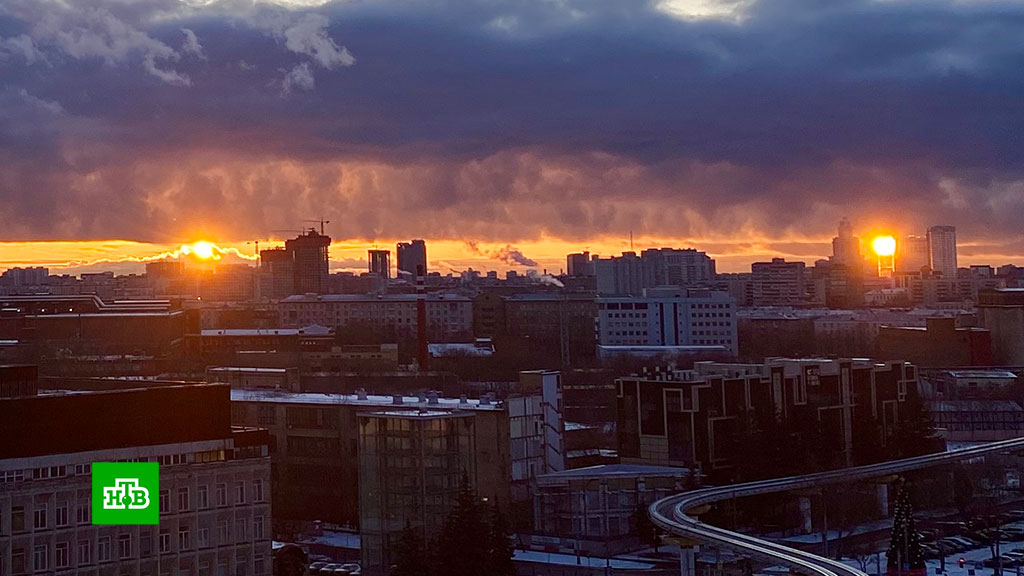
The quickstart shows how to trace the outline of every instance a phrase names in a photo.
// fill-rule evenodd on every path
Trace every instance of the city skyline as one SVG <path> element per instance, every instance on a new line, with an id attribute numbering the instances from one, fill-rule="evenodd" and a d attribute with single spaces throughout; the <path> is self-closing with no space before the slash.
<path id="1" fill-rule="evenodd" d="M 468 269 L 505 271 L 546 270 L 554 275 L 565 269 L 567 254 L 586 251 L 593 256 L 615 256 L 628 251 L 638 252 L 650 248 L 692 248 L 706 252 L 714 259 L 719 273 L 749 272 L 751 264 L 781 258 L 791 261 L 805 261 L 808 265 L 832 255 L 832 238 L 803 238 L 776 241 L 765 239 L 742 242 L 719 239 L 702 242 L 683 239 L 626 236 L 622 238 L 605 238 L 586 244 L 547 239 L 516 243 L 484 243 L 468 240 L 439 240 L 427 238 L 429 268 L 433 271 L 458 274 Z M 59 274 L 73 274 L 113 271 L 117 274 L 142 273 L 146 262 L 187 257 L 198 247 L 207 253 L 193 262 L 210 261 L 212 256 L 225 263 L 253 264 L 257 262 L 254 241 L 221 243 L 208 238 L 180 244 L 156 244 L 118 240 L 88 242 L 72 241 L 35 242 L 0 242 L 0 271 L 8 268 L 44 266 Z M 330 272 L 364 272 L 368 270 L 367 250 L 388 250 L 392 252 L 391 266 L 393 275 L 397 269 L 395 247 L 401 238 L 382 240 L 335 240 L 330 246 Z M 1024 256 L 988 252 L 992 246 L 957 237 L 957 251 L 960 266 L 985 265 L 1024 264 Z M 871 258 L 873 239 L 891 236 L 901 243 L 903 238 L 925 233 L 926 229 L 859 228 L 854 224 L 854 233 L 861 238 L 861 248 L 866 258 Z M 284 247 L 284 240 L 264 239 L 258 241 L 261 249 Z"/>

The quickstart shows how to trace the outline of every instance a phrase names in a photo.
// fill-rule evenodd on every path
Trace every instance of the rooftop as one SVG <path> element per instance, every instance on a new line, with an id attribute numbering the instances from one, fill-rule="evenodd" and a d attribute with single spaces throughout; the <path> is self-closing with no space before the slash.
<path id="1" fill-rule="evenodd" d="M 392 302 L 396 303 L 413 302 L 417 300 L 418 294 L 381 294 L 375 295 L 369 294 L 365 295 L 355 294 L 304 294 L 288 296 L 279 302 L 284 303 L 298 303 L 321 302 L 335 303 L 350 302 L 354 303 L 361 302 Z M 454 294 L 429 293 L 424 296 L 427 301 L 435 302 L 440 301 L 463 302 L 470 303 L 471 299 L 465 296 Z"/>
<path id="2" fill-rule="evenodd" d="M 427 400 L 414 396 L 399 396 L 401 403 L 395 403 L 395 396 L 374 395 L 304 393 L 273 390 L 231 390 L 231 400 L 237 402 L 265 402 L 326 405 L 335 404 L 374 407 L 383 407 L 406 406 L 413 408 L 421 407 L 434 410 L 454 409 L 471 410 L 504 410 L 503 405 L 492 403 L 481 404 L 480 399 L 438 398 L 436 404 L 428 404 Z"/>
<path id="3" fill-rule="evenodd" d="M 983 379 L 987 378 L 1000 379 L 1014 379 L 1018 376 L 1012 372 L 1003 370 L 951 370 L 947 373 L 954 378 L 970 378 Z"/>
<path id="4" fill-rule="evenodd" d="M 205 329 L 200 332 L 203 337 L 227 336 L 285 336 L 308 335 L 330 335 L 333 329 L 315 324 L 301 328 L 250 329 Z"/>

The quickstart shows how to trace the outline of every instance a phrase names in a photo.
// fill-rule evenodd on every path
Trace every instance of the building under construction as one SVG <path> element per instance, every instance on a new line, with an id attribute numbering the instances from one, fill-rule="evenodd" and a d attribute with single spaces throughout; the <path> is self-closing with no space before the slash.
<path id="1" fill-rule="evenodd" d="M 279 299 L 295 294 L 305 294 L 309 293 L 322 294 L 328 292 L 329 267 L 328 262 L 328 249 L 332 238 L 310 227 L 305 233 L 285 242 L 285 247 L 260 251 L 260 283 L 262 296 L 274 299 Z"/>

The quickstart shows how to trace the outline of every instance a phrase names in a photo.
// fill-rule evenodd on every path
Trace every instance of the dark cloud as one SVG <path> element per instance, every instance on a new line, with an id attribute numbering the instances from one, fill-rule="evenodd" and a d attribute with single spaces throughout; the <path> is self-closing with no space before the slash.
<path id="1" fill-rule="evenodd" d="M 576 240 L 628 231 L 672 237 L 728 236 L 821 237 L 845 214 L 872 225 L 918 230 L 938 221 L 958 224 L 962 237 L 996 245 L 1019 228 L 1024 177 L 1024 78 L 1018 73 L 1024 63 L 1024 5 L 994 1 L 760 0 L 728 18 L 680 18 L 653 1 L 548 1 L 336 2 L 306 9 L 228 0 L 205 5 L 170 0 L 57 2 L 9 0 L 0 6 L 0 201 L 4 238 L 126 238 L 163 241 L 202 231 L 232 238 L 256 238 L 313 216 L 330 217 L 335 237 L 421 236 L 516 242 L 545 235 Z"/>

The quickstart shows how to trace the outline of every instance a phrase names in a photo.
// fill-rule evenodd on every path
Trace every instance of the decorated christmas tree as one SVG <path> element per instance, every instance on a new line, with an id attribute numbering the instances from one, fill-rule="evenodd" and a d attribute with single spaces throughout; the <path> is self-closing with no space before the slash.
<path id="1" fill-rule="evenodd" d="M 926 567 L 919 535 L 916 529 L 913 507 L 909 489 L 905 482 L 901 479 L 895 503 L 894 516 L 890 545 L 887 552 L 887 574 L 894 576 L 926 576 Z"/>

